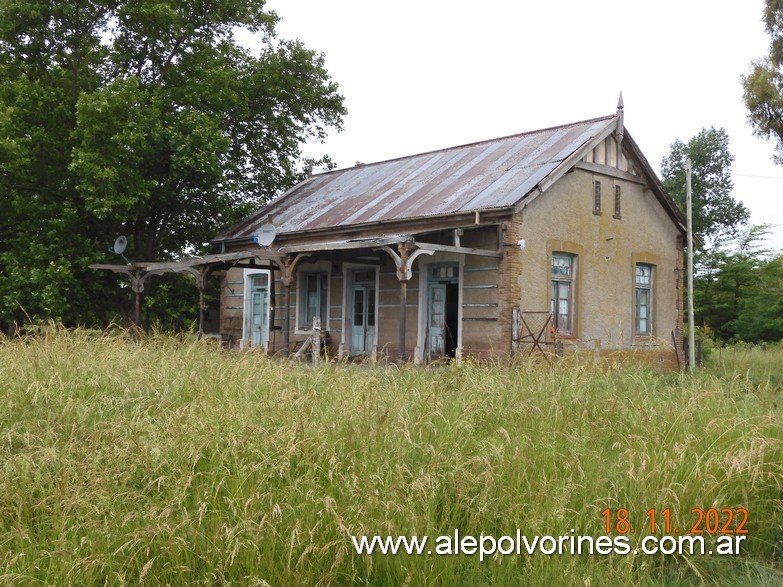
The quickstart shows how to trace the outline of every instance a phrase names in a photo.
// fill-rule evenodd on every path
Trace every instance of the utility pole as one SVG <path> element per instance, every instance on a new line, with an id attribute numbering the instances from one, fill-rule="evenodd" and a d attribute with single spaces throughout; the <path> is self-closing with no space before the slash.
<path id="1" fill-rule="evenodd" d="M 693 289 L 693 239 L 692 216 L 692 193 L 691 180 L 692 164 L 690 158 L 686 159 L 686 203 L 687 225 L 687 279 L 688 301 L 688 363 L 690 372 L 695 369 L 695 335 Z"/>

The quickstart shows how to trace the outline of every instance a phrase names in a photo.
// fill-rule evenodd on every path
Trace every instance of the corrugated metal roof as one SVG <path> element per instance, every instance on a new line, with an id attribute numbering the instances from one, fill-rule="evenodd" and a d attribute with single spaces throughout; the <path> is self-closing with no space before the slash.
<path id="1" fill-rule="evenodd" d="M 243 222 L 220 235 L 216 241 L 250 237 L 258 227 L 272 219 L 279 233 L 286 233 L 465 212 L 479 211 L 513 206 L 551 173 L 565 160 L 613 123 L 614 115 L 566 125 L 370 164 L 319 174 L 305 180 Z"/>

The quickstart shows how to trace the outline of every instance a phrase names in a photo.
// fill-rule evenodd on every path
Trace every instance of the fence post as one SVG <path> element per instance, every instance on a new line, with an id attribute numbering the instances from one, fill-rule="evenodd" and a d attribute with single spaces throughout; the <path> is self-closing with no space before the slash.
<path id="1" fill-rule="evenodd" d="M 321 359 L 321 318 L 317 316 L 313 318 L 312 341 L 312 345 L 313 365 L 316 366 L 320 365 Z"/>

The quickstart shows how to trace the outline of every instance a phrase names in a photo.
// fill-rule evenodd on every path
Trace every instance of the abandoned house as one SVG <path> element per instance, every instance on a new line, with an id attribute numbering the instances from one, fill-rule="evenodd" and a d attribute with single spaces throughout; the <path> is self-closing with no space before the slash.
<path id="1" fill-rule="evenodd" d="M 222 274 L 220 333 L 237 345 L 261 347 L 272 353 L 294 351 L 310 336 L 317 318 L 332 356 L 368 356 L 424 362 L 443 357 L 502 355 L 551 348 L 559 342 L 564 349 L 633 352 L 654 349 L 673 366 L 682 324 L 684 219 L 625 127 L 622 105 L 613 115 L 420 154 L 313 175 L 212 241 L 221 251 L 214 257 L 238 261 Z"/>

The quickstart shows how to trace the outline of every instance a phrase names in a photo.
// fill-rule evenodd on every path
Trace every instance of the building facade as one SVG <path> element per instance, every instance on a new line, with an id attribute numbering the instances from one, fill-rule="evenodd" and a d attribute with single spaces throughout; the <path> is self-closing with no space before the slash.
<path id="1" fill-rule="evenodd" d="M 316 317 L 332 355 L 430 361 L 445 357 L 504 356 L 560 346 L 570 352 L 640 352 L 675 365 L 682 324 L 684 220 L 626 129 L 621 108 L 614 115 L 413 156 L 314 175 L 212 241 L 222 254 L 244 252 L 221 276 L 221 334 L 237 345 L 260 347 L 271 353 L 293 352 L 310 337 Z"/>

